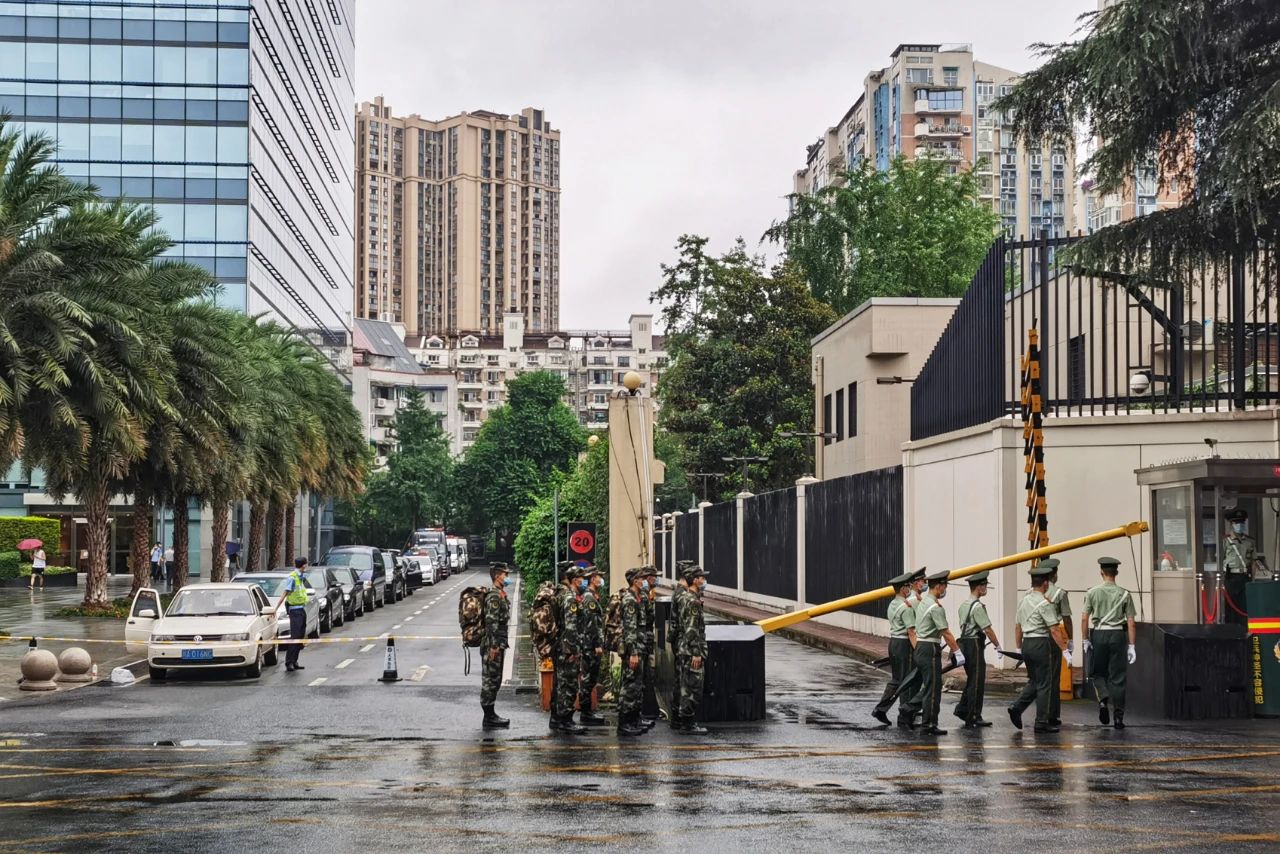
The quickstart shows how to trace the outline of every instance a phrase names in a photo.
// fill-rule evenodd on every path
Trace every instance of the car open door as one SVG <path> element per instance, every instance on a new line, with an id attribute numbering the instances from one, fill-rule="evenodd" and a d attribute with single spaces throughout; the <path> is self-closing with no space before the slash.
<path id="1" fill-rule="evenodd" d="M 153 625 L 161 615 L 160 595 L 155 589 L 143 588 L 135 594 L 126 623 L 125 633 L 126 649 L 131 654 L 145 654 Z"/>

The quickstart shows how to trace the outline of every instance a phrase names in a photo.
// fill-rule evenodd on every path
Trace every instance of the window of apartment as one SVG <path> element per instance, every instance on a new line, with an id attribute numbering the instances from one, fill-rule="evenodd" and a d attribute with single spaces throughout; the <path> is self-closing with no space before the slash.
<path id="1" fill-rule="evenodd" d="M 964 103 L 964 92 L 960 89 L 944 89 L 942 90 L 932 90 L 928 92 L 929 109 L 934 110 L 962 110 Z"/>
<path id="2" fill-rule="evenodd" d="M 858 411 L 857 382 L 849 384 L 847 388 L 848 406 L 848 438 L 856 437 L 858 432 Z"/>
<path id="3" fill-rule="evenodd" d="M 607 404 L 607 393 L 594 393 L 592 396 L 592 402 L 596 404 Z"/>
<path id="4" fill-rule="evenodd" d="M 823 405 L 823 421 L 822 432 L 832 432 L 832 395 L 829 394 L 824 396 Z M 831 439 L 823 439 L 824 445 L 830 445 Z"/>
<path id="5" fill-rule="evenodd" d="M 839 389 L 835 391 L 834 404 L 835 426 L 835 441 L 842 441 L 845 437 L 845 411 L 844 407 L 845 399 L 845 393 L 844 389 Z"/>
<path id="6" fill-rule="evenodd" d="M 977 100 L 981 105 L 993 100 L 995 92 L 995 83 L 988 81 L 977 81 L 976 86 L 976 92 Z"/>
<path id="7" fill-rule="evenodd" d="M 1085 395 L 1085 334 L 1081 334 L 1068 339 L 1067 362 L 1067 374 L 1068 396 L 1069 401 L 1073 403 L 1082 403 Z"/>
<path id="8" fill-rule="evenodd" d="M 943 85 L 954 87 L 959 85 L 959 67 L 943 67 Z"/>
<path id="9" fill-rule="evenodd" d="M 618 367 L 630 367 L 630 357 L 626 356 L 618 356 L 617 363 Z"/>
<path id="10" fill-rule="evenodd" d="M 909 68 L 906 70 L 907 76 L 907 82 L 913 84 L 931 84 L 933 80 L 932 68 Z"/>

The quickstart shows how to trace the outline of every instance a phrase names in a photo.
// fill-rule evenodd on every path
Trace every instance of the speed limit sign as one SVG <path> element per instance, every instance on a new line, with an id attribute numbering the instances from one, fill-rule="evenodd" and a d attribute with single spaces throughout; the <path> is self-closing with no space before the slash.
<path id="1" fill-rule="evenodd" d="M 596 538 L 595 523 L 587 522 L 568 522 L 567 529 L 568 558 L 576 562 L 585 562 L 589 564 L 594 564 L 595 560 Z"/>

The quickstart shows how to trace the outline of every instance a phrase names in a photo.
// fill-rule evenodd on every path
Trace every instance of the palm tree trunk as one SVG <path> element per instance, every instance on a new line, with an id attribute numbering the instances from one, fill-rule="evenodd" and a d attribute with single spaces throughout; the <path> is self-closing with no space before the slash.
<path id="1" fill-rule="evenodd" d="M 281 568 L 284 564 L 284 510 L 282 504 L 278 501 L 272 501 L 268 515 L 270 527 L 270 548 L 269 569 Z"/>
<path id="2" fill-rule="evenodd" d="M 214 499 L 211 505 L 212 514 L 211 535 L 212 542 L 211 546 L 212 568 L 210 579 L 214 582 L 226 582 L 228 574 L 226 551 L 230 518 L 230 506 L 227 502 Z"/>
<path id="3" fill-rule="evenodd" d="M 149 586 L 151 582 L 150 571 L 150 535 L 154 509 L 153 500 L 149 497 L 135 496 L 135 504 L 133 512 L 129 560 L 132 574 L 131 596 L 143 587 Z"/>
<path id="4" fill-rule="evenodd" d="M 297 556 L 295 552 L 295 523 L 296 499 L 286 506 L 284 524 L 284 536 L 285 565 L 292 565 L 293 558 Z"/>
<path id="5" fill-rule="evenodd" d="M 246 571 L 252 572 L 260 570 L 261 557 L 263 546 L 265 503 L 259 500 L 252 500 L 250 508 L 250 520 L 249 539 L 246 559 Z"/>
<path id="6" fill-rule="evenodd" d="M 88 559 L 84 602 L 84 607 L 102 607 L 108 605 L 107 586 L 108 564 L 107 557 L 110 534 L 109 503 L 111 490 L 104 488 L 82 498 L 87 519 Z"/>
<path id="7" fill-rule="evenodd" d="M 174 538 L 173 542 L 175 567 L 173 588 L 175 592 L 183 587 L 187 583 L 189 572 L 189 521 L 188 496 L 179 494 L 174 497 L 173 510 Z"/>

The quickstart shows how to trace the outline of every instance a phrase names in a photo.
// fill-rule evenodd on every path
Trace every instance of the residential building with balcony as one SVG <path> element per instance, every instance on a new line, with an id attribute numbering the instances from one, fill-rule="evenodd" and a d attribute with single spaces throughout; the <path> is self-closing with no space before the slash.
<path id="1" fill-rule="evenodd" d="M 844 172 L 866 159 L 884 171 L 898 155 L 911 160 L 926 157 L 940 159 L 953 174 L 971 168 L 978 174 L 981 199 L 1000 215 L 1003 229 L 1011 234 L 1064 234 L 1076 230 L 1075 148 L 1051 144 L 1027 147 L 1009 132 L 1004 117 L 990 107 L 995 98 L 1012 90 L 1018 73 L 975 60 L 971 45 L 901 44 L 892 52 L 888 66 L 868 73 L 854 103 L 839 121 L 806 150 L 806 166 L 793 175 L 793 194 L 811 194 L 830 184 L 838 184 Z"/>

